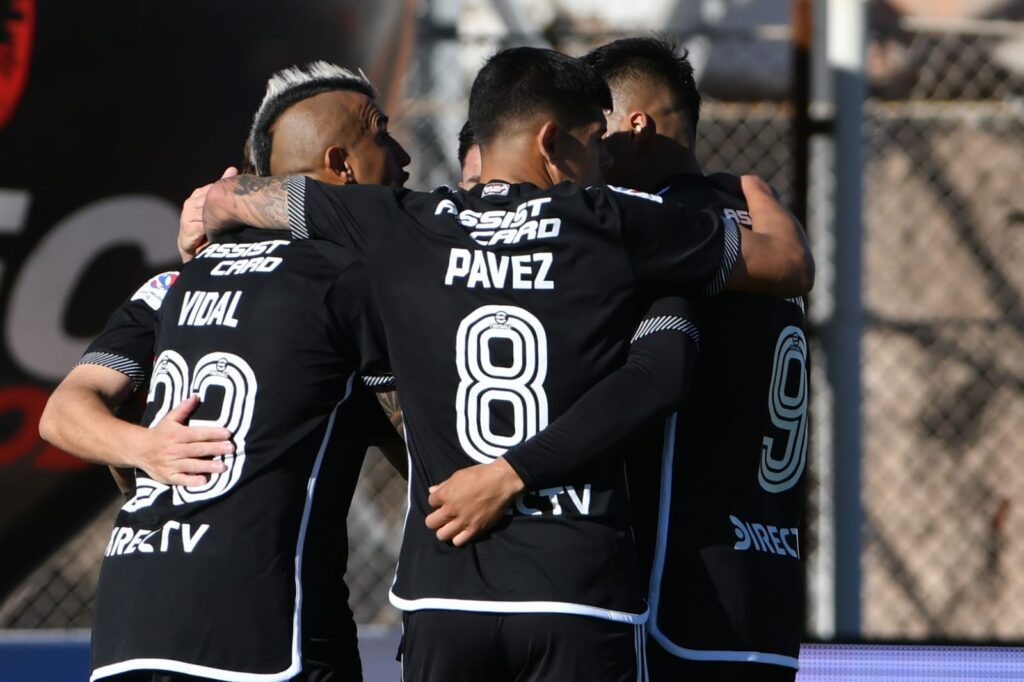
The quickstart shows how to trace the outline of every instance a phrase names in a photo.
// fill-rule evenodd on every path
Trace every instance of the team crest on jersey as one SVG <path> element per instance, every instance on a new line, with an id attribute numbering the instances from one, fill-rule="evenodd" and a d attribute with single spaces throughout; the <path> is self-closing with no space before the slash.
<path id="1" fill-rule="evenodd" d="M 131 300 L 141 300 L 154 310 L 159 310 L 165 297 L 167 292 L 177 279 L 179 273 L 176 271 L 169 271 L 160 274 L 154 277 L 136 291 Z"/>
<path id="2" fill-rule="evenodd" d="M 501 182 L 491 182 L 484 186 L 480 197 L 485 198 L 491 196 L 507 196 L 509 192 L 510 188 L 509 184 Z"/>
<path id="3" fill-rule="evenodd" d="M 657 195 L 633 189 L 610 185 L 607 185 L 608 189 L 619 193 L 631 195 L 661 204 L 663 202 L 663 198 Z"/>

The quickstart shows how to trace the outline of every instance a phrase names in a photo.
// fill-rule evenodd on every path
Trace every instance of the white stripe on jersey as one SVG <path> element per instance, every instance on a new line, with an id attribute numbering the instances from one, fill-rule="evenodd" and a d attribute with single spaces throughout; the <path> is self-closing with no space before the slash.
<path id="1" fill-rule="evenodd" d="M 137 391 L 146 380 L 146 371 L 136 362 L 126 357 L 111 353 L 99 352 L 90 352 L 82 356 L 75 366 L 85 365 L 89 364 L 103 366 L 126 375 L 133 381 L 133 391 Z"/>
<path id="2" fill-rule="evenodd" d="M 288 176 L 285 182 L 287 201 L 288 225 L 294 240 L 309 239 L 309 234 L 305 217 L 305 186 L 306 180 L 305 176 Z"/>
<path id="3" fill-rule="evenodd" d="M 682 647 L 671 641 L 658 627 L 658 616 L 660 605 L 660 590 L 664 574 L 672 491 L 672 477 L 678 413 L 666 419 L 662 464 L 659 509 L 654 560 L 650 579 L 648 603 L 650 616 L 646 625 L 647 633 L 667 652 L 677 657 L 690 660 L 736 662 L 767 663 L 799 669 L 799 659 L 779 654 L 751 651 L 699 650 Z"/>
<path id="4" fill-rule="evenodd" d="M 618 193 L 632 196 L 648 200 L 659 204 L 663 203 L 663 198 L 657 194 L 653 194 L 629 188 L 611 185 L 606 185 L 608 189 Z"/>
<path id="5" fill-rule="evenodd" d="M 153 670 L 179 673 L 214 680 L 221 680 L 225 682 L 274 682 L 291 680 L 297 672 L 291 670 L 280 673 L 260 674 L 229 671 L 167 659 L 149 658 L 140 658 L 109 665 L 94 670 L 90 678 L 91 682 L 126 672 L 145 670 Z"/>
<path id="6" fill-rule="evenodd" d="M 677 316 L 658 316 L 642 321 L 631 340 L 631 344 L 651 334 L 662 331 L 679 331 L 689 336 L 694 341 L 699 353 L 700 347 L 700 337 L 698 327 L 685 318 Z"/>
<path id="7" fill-rule="evenodd" d="M 610 621 L 638 625 L 647 621 L 648 611 L 638 614 L 633 614 L 586 605 L 567 602 L 545 601 L 500 601 L 468 600 L 448 598 L 422 598 L 409 600 L 396 596 L 392 589 L 389 593 L 389 600 L 391 604 L 403 611 L 413 611 L 431 609 L 491 613 L 559 613 L 592 617 Z"/>
<path id="8" fill-rule="evenodd" d="M 396 383 L 393 374 L 383 374 L 381 375 L 362 375 L 362 380 L 365 386 L 372 388 L 376 388 L 386 386 L 392 386 Z"/>
<path id="9" fill-rule="evenodd" d="M 151 669 L 174 672 L 228 682 L 284 682 L 292 679 L 302 670 L 302 583 L 301 578 L 304 543 L 320 468 L 332 436 L 337 413 L 342 404 L 351 396 L 355 374 L 348 377 L 344 396 L 335 406 L 329 417 L 323 438 L 307 483 L 307 490 L 295 553 L 295 604 L 293 614 L 292 659 L 288 668 L 280 672 L 270 673 L 257 673 L 226 670 L 168 659 L 141 658 L 124 661 L 97 668 L 90 677 L 91 682 L 125 672 Z"/>
<path id="10" fill-rule="evenodd" d="M 634 625 L 634 644 L 636 664 L 637 682 L 648 682 L 649 678 L 646 655 L 646 633 L 643 625 Z"/>
<path id="11" fill-rule="evenodd" d="M 662 458 L 661 480 L 655 550 L 649 587 L 648 605 L 652 617 L 648 625 L 649 631 L 656 628 L 656 618 L 660 601 L 660 590 L 667 548 L 668 517 L 671 506 L 672 478 L 676 430 L 678 414 L 674 413 L 666 419 Z"/>
<path id="12" fill-rule="evenodd" d="M 724 288 L 739 256 L 740 250 L 740 236 L 739 227 L 733 219 L 722 215 L 723 229 L 723 249 L 719 268 L 711 282 L 707 286 L 702 293 L 707 296 L 714 296 L 721 292 Z"/>
<path id="13" fill-rule="evenodd" d="M 709 662 L 710 661 L 761 664 L 770 664 L 799 670 L 799 659 L 779 654 L 753 651 L 705 650 L 689 649 L 676 645 L 657 629 L 653 619 L 648 626 L 649 635 L 668 653 L 683 659 Z"/>

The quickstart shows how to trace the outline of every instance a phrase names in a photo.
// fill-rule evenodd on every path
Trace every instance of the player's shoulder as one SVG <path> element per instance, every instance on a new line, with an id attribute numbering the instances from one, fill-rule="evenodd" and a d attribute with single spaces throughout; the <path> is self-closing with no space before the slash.
<path id="1" fill-rule="evenodd" d="M 636 200 L 640 200 L 650 202 L 657 204 L 664 204 L 664 199 L 660 195 L 631 188 L 613 185 L 608 185 L 603 186 L 607 191 L 615 193 L 611 196 L 624 197 L 628 197 L 627 201 Z"/>
<path id="2" fill-rule="evenodd" d="M 721 214 L 724 219 L 730 220 L 743 227 L 751 227 L 752 223 L 747 205 L 743 197 L 735 195 L 709 177 L 697 175 L 684 175 L 671 180 L 661 191 L 661 195 L 668 201 L 679 204 L 691 210 L 713 210 Z"/>
<path id="3" fill-rule="evenodd" d="M 142 303 L 154 311 L 159 311 L 167 294 L 179 277 L 179 271 L 170 270 L 160 273 L 150 278 L 136 290 L 129 300 L 129 303 Z"/>
<path id="4" fill-rule="evenodd" d="M 592 205 L 594 212 L 600 216 L 609 214 L 622 216 L 635 215 L 645 215 L 652 211 L 661 211 L 665 205 L 664 199 L 657 194 L 621 186 L 613 185 L 597 185 L 586 188 L 585 194 Z"/>
<path id="5" fill-rule="evenodd" d="M 414 192 L 405 188 L 397 188 L 385 185 L 363 184 L 352 184 L 338 185 L 324 182 L 306 177 L 302 186 L 303 202 L 317 202 L 325 200 L 343 204 L 348 211 L 358 214 L 364 214 L 400 208 L 407 196 Z"/>
<path id="6" fill-rule="evenodd" d="M 303 280 L 323 280 L 329 282 L 341 277 L 347 272 L 353 270 L 362 271 L 362 262 L 359 254 L 346 246 L 324 239 L 298 239 L 290 241 L 283 255 L 294 261 L 290 271 Z"/>

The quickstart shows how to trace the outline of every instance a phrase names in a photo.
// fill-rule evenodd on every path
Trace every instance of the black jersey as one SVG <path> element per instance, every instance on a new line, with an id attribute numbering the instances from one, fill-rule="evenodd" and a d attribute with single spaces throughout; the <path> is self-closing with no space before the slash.
<path id="1" fill-rule="evenodd" d="M 100 335 L 92 341 L 76 365 L 95 364 L 119 371 L 131 379 L 133 393 L 148 385 L 154 354 L 158 312 L 167 293 L 179 275 L 179 271 L 168 271 L 154 276 L 145 283 L 123 304 L 111 315 Z"/>
<path id="2" fill-rule="evenodd" d="M 531 185 L 492 182 L 467 191 L 441 190 L 431 193 L 366 186 L 333 187 L 299 177 L 287 181 L 289 217 L 295 237 L 323 237 L 354 249 L 365 262 L 386 331 L 392 367 L 401 392 L 410 460 L 409 510 L 391 602 L 403 610 L 436 609 L 501 612 L 564 612 L 636 623 L 644 619 L 621 464 L 595 469 L 586 477 L 523 494 L 489 535 L 461 549 L 439 541 L 423 521 L 429 512 L 428 488 L 471 464 L 489 462 L 545 427 L 596 382 L 622 364 L 643 308 L 636 292 L 678 286 L 694 291 L 720 289 L 739 253 L 739 229 L 713 212 L 688 213 L 653 196 L 601 187 L 586 190 L 567 182 L 543 191 Z"/>
<path id="3" fill-rule="evenodd" d="M 137 471 L 137 493 L 122 507 L 107 545 L 98 587 L 93 630 L 93 680 L 132 670 L 157 669 L 216 679 L 288 680 L 296 676 L 311 645 L 318 661 L 341 655 L 343 640 L 354 633 L 343 577 L 347 557 L 346 514 L 370 433 L 391 428 L 357 375 L 359 357 L 368 372 L 384 373 L 382 331 L 375 319 L 361 266 L 336 246 L 323 242 L 291 243 L 287 234 L 245 231 L 226 243 L 212 245 L 183 268 L 175 283 L 172 272 L 152 279 L 118 312 L 81 361 L 120 370 L 141 384 L 152 369 L 144 424 L 152 425 L 190 394 L 199 394 L 202 403 L 189 422 L 194 426 L 223 426 L 233 431 L 236 453 L 224 459 L 229 469 L 197 487 L 165 486 Z"/>
<path id="4" fill-rule="evenodd" d="M 697 302 L 701 346 L 688 401 L 666 425 L 662 457 L 631 457 L 629 472 L 633 489 L 661 492 L 633 496 L 642 561 L 650 572 L 648 631 L 661 646 L 676 656 L 698 660 L 753 661 L 796 667 L 803 616 L 803 583 L 799 536 L 802 515 L 807 444 L 807 349 L 801 300 L 731 293 Z M 667 201 L 700 207 L 713 207 L 743 224 L 751 224 L 745 205 L 700 175 L 676 177 L 662 193 Z"/>

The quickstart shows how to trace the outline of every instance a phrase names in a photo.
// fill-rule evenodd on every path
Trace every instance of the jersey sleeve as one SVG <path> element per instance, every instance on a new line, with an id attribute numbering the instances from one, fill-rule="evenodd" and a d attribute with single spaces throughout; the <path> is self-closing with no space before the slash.
<path id="1" fill-rule="evenodd" d="M 380 447 L 403 447 L 404 443 L 395 428 L 389 420 L 384 409 L 378 401 L 375 392 L 364 386 L 356 386 L 353 391 L 353 395 L 348 405 L 358 416 L 360 426 L 365 434 L 369 445 Z"/>
<path id="2" fill-rule="evenodd" d="M 289 176 L 285 182 L 287 197 L 289 228 L 294 239 L 318 238 L 332 242 L 358 254 L 364 253 L 383 232 L 383 227 L 388 224 L 388 209 L 394 205 L 395 193 L 390 187 L 363 185 L 333 185 L 320 182 L 304 176 Z"/>
<path id="3" fill-rule="evenodd" d="M 740 231 L 735 221 L 718 211 L 688 209 L 675 202 L 664 203 L 659 196 L 608 188 L 614 200 L 620 207 L 622 237 L 641 288 L 656 292 L 680 292 L 690 295 L 713 296 L 723 290 L 740 253 Z"/>
<path id="4" fill-rule="evenodd" d="M 152 278 L 136 291 L 131 298 L 113 313 L 102 332 L 88 347 L 76 366 L 89 364 L 104 366 L 123 373 L 132 380 L 134 392 L 145 385 L 151 372 L 155 345 L 158 314 L 166 294 L 178 276 L 177 272 L 172 271 L 159 274 Z"/>
<path id="5" fill-rule="evenodd" d="M 654 417 L 666 415 L 682 401 L 688 388 L 700 341 L 693 304 L 687 299 L 675 296 L 657 300 L 647 312 L 634 334 L 625 364 L 590 389 L 575 404 L 538 434 L 507 451 L 503 456 L 523 481 L 528 491 L 570 482 L 595 466 L 600 466 L 613 450 L 613 446 L 632 434 Z"/>
<path id="6" fill-rule="evenodd" d="M 363 383 L 369 388 L 376 390 L 389 390 L 395 387 L 394 377 L 391 371 L 383 325 L 373 301 L 369 281 L 361 264 L 353 263 L 332 283 L 326 298 L 326 320 L 328 332 L 338 351 L 357 360 Z"/>

